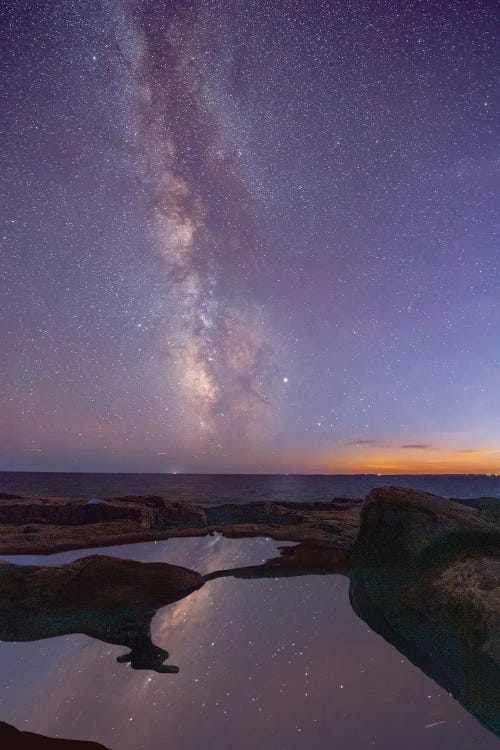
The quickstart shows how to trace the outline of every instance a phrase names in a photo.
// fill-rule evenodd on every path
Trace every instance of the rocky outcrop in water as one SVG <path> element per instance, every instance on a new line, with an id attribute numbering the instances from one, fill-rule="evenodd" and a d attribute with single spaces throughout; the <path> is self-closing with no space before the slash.
<path id="1" fill-rule="evenodd" d="M 382 488 L 370 492 L 362 511 L 360 531 L 350 557 L 351 573 L 350 599 L 354 609 L 367 623 L 452 694 L 483 723 L 498 734 L 500 730 L 500 530 L 477 509 L 424 493 L 396 488 Z"/>
<path id="2" fill-rule="evenodd" d="M 182 567 L 161 563 L 143 563 L 95 554 L 61 566 L 22 566 L 0 561 L 0 639 L 6 641 L 28 641 L 75 633 L 81 633 L 108 643 L 126 646 L 131 651 L 118 658 L 118 662 L 127 662 L 135 669 L 150 669 L 161 672 L 178 672 L 178 667 L 163 664 L 169 653 L 152 643 L 150 625 L 153 616 L 159 608 L 183 598 L 199 588 L 204 582 L 201 574 Z"/>
<path id="3" fill-rule="evenodd" d="M 498 734 L 500 730 L 500 530 L 492 521 L 491 510 L 458 503 L 425 493 L 390 487 L 371 491 L 363 507 L 359 533 L 348 557 L 336 554 L 330 545 L 309 543 L 281 549 L 281 556 L 258 565 L 211 573 L 205 578 L 214 579 L 229 576 L 240 578 L 255 578 L 334 573 L 344 573 L 350 577 L 350 598 L 354 609 L 363 620 L 457 699 L 486 726 Z"/>

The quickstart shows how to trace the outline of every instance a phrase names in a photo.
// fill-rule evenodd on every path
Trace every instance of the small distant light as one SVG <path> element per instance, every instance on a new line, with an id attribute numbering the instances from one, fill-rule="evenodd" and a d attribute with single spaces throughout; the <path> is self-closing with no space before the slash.
<path id="1" fill-rule="evenodd" d="M 288 377 L 283 377 L 283 383 L 288 383 Z"/>

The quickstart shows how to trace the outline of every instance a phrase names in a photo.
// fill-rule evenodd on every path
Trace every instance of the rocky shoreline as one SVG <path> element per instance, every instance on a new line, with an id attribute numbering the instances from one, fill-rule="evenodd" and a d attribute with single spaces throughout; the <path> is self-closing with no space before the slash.
<path id="1" fill-rule="evenodd" d="M 490 498 L 456 501 L 408 489 L 389 487 L 373 489 L 364 501 L 338 498 L 328 503 L 265 502 L 211 506 L 177 503 L 157 497 L 112 498 L 92 501 L 0 496 L 0 554 L 48 554 L 65 550 L 134 542 L 220 533 L 228 537 L 264 537 L 298 543 L 281 549 L 281 555 L 260 565 L 211 572 L 207 575 L 164 563 L 142 563 L 94 554 L 61 566 L 23 566 L 0 561 L 0 640 L 33 640 L 77 632 L 130 649 L 117 660 L 136 668 L 175 673 L 179 668 L 164 663 L 169 654 L 151 641 L 150 623 L 156 611 L 220 577 L 253 578 L 342 573 L 350 578 L 350 600 L 358 616 L 449 692 L 490 729 L 500 735 L 500 526 L 497 519 L 500 501 Z M 77 577 L 78 587 L 71 585 Z"/>
<path id="2" fill-rule="evenodd" d="M 219 532 L 229 538 L 268 537 L 278 541 L 330 544 L 336 549 L 347 554 L 352 547 L 360 528 L 362 507 L 368 507 L 374 498 L 379 498 L 386 488 L 371 490 L 366 499 L 335 498 L 328 502 L 305 503 L 297 502 L 255 502 L 240 504 L 207 505 L 178 502 L 157 496 L 137 496 L 115 497 L 90 500 L 81 499 L 26 497 L 0 492 L 0 555 L 52 554 L 64 551 L 159 540 L 177 537 L 202 536 Z M 471 518 L 496 527 L 500 524 L 500 501 L 493 498 L 481 498 L 465 500 L 439 498 L 439 511 L 444 513 L 447 506 L 472 511 Z M 436 497 L 422 492 L 399 488 L 390 488 L 399 492 L 400 499 Z"/>
<path id="3" fill-rule="evenodd" d="M 313 542 L 327 542 L 345 551 L 351 547 L 358 531 L 362 500 L 336 498 L 329 503 L 263 502 L 206 506 L 170 501 L 161 497 L 140 497 L 106 498 L 93 500 L 54 498 L 28 498 L 0 493 L 0 555 L 49 554 L 69 550 L 108 546 L 189 536 L 202 536 L 217 532 L 231 538 L 250 537 L 268 537 L 280 541 Z"/>

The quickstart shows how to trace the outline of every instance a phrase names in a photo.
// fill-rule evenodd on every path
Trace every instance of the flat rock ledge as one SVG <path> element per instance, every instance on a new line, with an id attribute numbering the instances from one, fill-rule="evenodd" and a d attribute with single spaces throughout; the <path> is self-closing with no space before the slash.
<path id="1" fill-rule="evenodd" d="M 180 537 L 201 536 L 217 532 L 229 537 L 268 537 L 282 541 L 311 542 L 327 542 L 344 551 L 350 549 L 358 531 L 362 500 L 338 498 L 328 503 L 262 502 L 205 506 L 171 501 L 161 497 L 138 497 L 108 498 L 92 501 L 77 499 L 12 497 L 0 494 L 0 555 L 31 554 L 50 554 L 67 550 L 107 546 Z"/>

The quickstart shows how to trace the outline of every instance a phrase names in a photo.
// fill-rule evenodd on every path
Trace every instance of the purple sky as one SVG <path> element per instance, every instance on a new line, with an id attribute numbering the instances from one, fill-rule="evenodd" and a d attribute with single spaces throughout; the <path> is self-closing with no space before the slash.
<path id="1" fill-rule="evenodd" d="M 372 2 L 270 1 L 130 2 L 118 0 L 55 3 L 11 1 L 0 10 L 2 85 L 2 196 L 0 469 L 127 471 L 500 471 L 500 252 L 495 241 L 494 3 L 488 2 Z"/>

